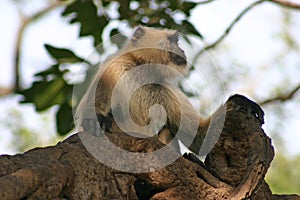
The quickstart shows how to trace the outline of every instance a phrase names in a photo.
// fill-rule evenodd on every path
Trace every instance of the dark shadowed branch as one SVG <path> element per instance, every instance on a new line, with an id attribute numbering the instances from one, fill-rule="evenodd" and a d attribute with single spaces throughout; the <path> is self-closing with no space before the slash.
<path id="1" fill-rule="evenodd" d="M 300 89 L 300 84 L 298 85 L 288 93 L 286 94 L 282 94 L 277 96 L 263 101 L 258 104 L 263 105 L 271 103 L 281 101 L 279 102 L 284 102 L 293 98 L 295 95 Z"/>
<path id="2" fill-rule="evenodd" d="M 153 166 L 165 161 L 155 154 L 148 160 L 143 157 L 130 157 L 134 154 L 126 154 L 126 157 L 108 152 L 101 144 L 102 137 L 107 137 L 111 143 L 119 148 L 129 152 L 144 153 L 152 153 L 162 148 L 169 148 L 158 141 L 158 137 L 140 138 L 134 137 L 122 132 L 107 133 L 99 138 L 85 132 L 78 133 L 53 147 L 37 148 L 16 156 L 0 156 L 0 199 L 14 200 L 19 199 L 101 199 L 105 200 L 118 199 L 122 200 L 129 199 L 136 200 L 149 199 L 153 200 L 176 199 L 193 199 L 204 200 L 227 199 L 233 200 L 248 199 L 284 199 L 289 200 L 300 199 L 295 195 L 273 195 L 264 178 L 274 156 L 274 150 L 271 143 L 271 139 L 267 136 L 261 127 L 262 123 L 252 112 L 257 112 L 255 103 L 239 95 L 235 95 L 226 102 L 226 117 L 225 122 L 219 119 L 222 115 L 215 117 L 212 123 L 217 129 L 224 128 L 216 144 L 208 154 L 203 164 L 194 154 L 186 154 L 165 167 L 157 169 Z M 105 160 L 97 160 L 94 156 L 96 151 L 107 155 L 109 160 L 113 159 L 120 167 L 129 166 L 133 169 L 149 169 L 144 173 L 134 173 L 116 170 L 105 165 Z M 178 153 L 170 149 L 169 154 L 171 156 Z"/>
<path id="3" fill-rule="evenodd" d="M 300 9 L 300 4 L 298 4 L 294 2 L 286 0 L 266 0 L 268 1 L 279 5 L 285 7 L 293 9 Z"/>

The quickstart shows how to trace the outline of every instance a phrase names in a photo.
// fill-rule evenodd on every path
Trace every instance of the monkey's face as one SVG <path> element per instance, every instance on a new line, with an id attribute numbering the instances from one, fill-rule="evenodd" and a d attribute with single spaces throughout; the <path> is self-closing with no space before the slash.
<path id="1" fill-rule="evenodd" d="M 166 65 L 177 71 L 181 73 L 186 73 L 186 67 L 187 63 L 186 58 L 184 51 L 180 48 L 178 43 L 180 34 L 177 32 L 172 30 L 160 29 L 145 27 L 138 27 L 135 31 L 130 41 L 130 48 L 133 49 L 133 54 L 135 58 L 140 59 L 140 63 L 145 64 L 159 64 Z M 170 73 L 166 73 L 167 77 Z"/>

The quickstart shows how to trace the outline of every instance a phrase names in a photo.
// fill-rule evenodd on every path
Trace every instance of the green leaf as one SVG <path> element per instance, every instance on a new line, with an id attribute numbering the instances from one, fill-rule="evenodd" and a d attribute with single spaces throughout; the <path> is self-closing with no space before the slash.
<path id="1" fill-rule="evenodd" d="M 178 7 L 178 6 L 180 2 L 177 0 L 172 0 L 168 2 L 170 3 L 170 4 L 169 9 L 170 7 L 173 11 L 179 8 Z"/>
<path id="2" fill-rule="evenodd" d="M 39 72 L 33 75 L 37 77 L 40 76 L 45 77 L 49 75 L 60 75 L 62 73 L 59 69 L 59 65 L 57 64 L 54 65 L 43 71 Z"/>
<path id="3" fill-rule="evenodd" d="M 70 63 L 83 62 L 84 60 L 85 59 L 81 58 L 74 53 L 70 50 L 69 49 L 61 48 L 54 47 L 48 44 L 46 44 L 44 45 L 47 50 L 52 57 L 59 63 Z"/>
<path id="4" fill-rule="evenodd" d="M 20 103 L 33 103 L 35 106 L 37 111 L 42 111 L 47 109 L 54 105 L 63 103 L 68 99 L 70 98 L 72 91 L 72 87 L 66 83 L 63 79 L 64 78 L 59 78 L 49 81 L 37 81 L 33 83 L 32 87 L 21 92 L 20 93 L 26 98 Z"/>
<path id="5" fill-rule="evenodd" d="M 56 116 L 56 120 L 57 130 L 60 135 L 65 135 L 71 131 L 74 127 L 73 119 L 72 108 L 69 104 L 70 103 L 66 103 L 62 104 L 57 112 Z"/>
<path id="6" fill-rule="evenodd" d="M 190 34 L 192 34 L 199 37 L 199 38 L 203 39 L 203 38 L 202 34 L 195 29 L 195 28 L 189 21 L 185 20 L 183 22 L 182 20 L 182 25 L 179 31 L 182 32 Z"/>
<path id="7" fill-rule="evenodd" d="M 49 81 L 50 80 L 54 79 L 58 77 L 63 77 L 65 73 L 69 72 L 69 69 L 65 69 L 61 70 L 59 67 L 59 64 L 55 64 L 51 66 L 47 69 L 43 71 L 37 72 L 39 73 L 34 74 L 35 77 L 40 77 L 44 79 Z"/>
<path id="8" fill-rule="evenodd" d="M 196 7 L 195 6 L 198 4 L 194 2 L 188 2 L 186 1 L 182 3 L 180 7 L 180 10 L 184 12 L 187 16 L 190 16 L 191 12 L 192 9 Z"/>
<path id="9" fill-rule="evenodd" d="M 86 36 L 93 36 L 94 40 L 94 46 L 96 46 L 103 41 L 101 37 L 104 29 L 109 22 L 105 15 L 101 15 L 103 16 L 98 16 L 98 12 L 97 8 L 93 2 L 94 1 L 88 0 L 84 0 L 86 1 L 75 1 L 71 4 L 67 6 L 65 10 L 63 11 L 62 15 L 65 16 L 69 15 L 69 18 L 71 18 L 70 23 L 80 23 L 80 32 L 79 34 L 81 37 Z"/>

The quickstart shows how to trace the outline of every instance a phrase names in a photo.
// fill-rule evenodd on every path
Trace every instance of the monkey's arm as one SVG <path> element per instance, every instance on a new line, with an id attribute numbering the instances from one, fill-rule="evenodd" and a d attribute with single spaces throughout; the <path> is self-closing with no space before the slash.
<path id="1" fill-rule="evenodd" d="M 217 141 L 221 133 L 224 126 L 227 108 L 231 109 L 235 108 L 244 112 L 251 117 L 255 117 L 262 124 L 264 123 L 263 118 L 264 113 L 261 109 L 256 103 L 241 95 L 232 95 L 225 104 L 221 106 L 207 119 L 201 119 L 199 115 L 195 113 L 196 111 L 188 101 L 188 100 L 184 98 L 180 99 L 181 103 L 181 109 L 171 109 L 172 113 L 169 114 L 169 122 L 171 133 L 181 141 L 184 145 L 188 147 L 191 151 L 200 156 L 205 156 L 213 147 Z M 185 134 L 179 137 L 175 135 L 178 131 L 178 126 L 179 128 L 181 122 L 180 117 L 183 117 L 183 114 L 187 116 L 186 124 L 184 124 L 186 132 Z M 194 130 L 195 123 L 190 120 L 196 118 L 198 119 L 198 126 L 195 135 L 195 128 Z M 177 108 L 180 108 L 178 100 L 177 102 L 176 100 Z M 234 106 L 229 106 L 230 104 L 234 104 Z"/>
<path id="2" fill-rule="evenodd" d="M 88 131 L 95 135 L 99 134 L 97 132 L 111 131 L 113 119 L 111 111 L 111 101 L 112 93 L 116 84 L 116 83 L 125 72 L 124 71 L 134 65 L 134 63 L 129 61 L 125 56 L 120 56 L 116 60 L 114 55 L 101 66 L 98 72 L 95 76 L 86 93 L 77 110 L 76 116 L 77 114 L 80 118 L 79 120 L 84 130 Z M 94 117 L 96 113 L 96 118 Z"/>
<path id="3" fill-rule="evenodd" d="M 254 116 L 262 125 L 264 122 L 264 113 L 260 106 L 251 100 L 246 97 L 241 95 L 235 94 L 229 98 L 225 104 L 221 106 L 206 120 L 200 120 L 197 135 L 189 149 L 198 155 L 203 156 L 207 154 L 213 148 L 219 137 L 223 129 L 225 122 L 226 113 L 230 109 L 234 109 L 239 110 L 246 113 L 249 118 Z"/>

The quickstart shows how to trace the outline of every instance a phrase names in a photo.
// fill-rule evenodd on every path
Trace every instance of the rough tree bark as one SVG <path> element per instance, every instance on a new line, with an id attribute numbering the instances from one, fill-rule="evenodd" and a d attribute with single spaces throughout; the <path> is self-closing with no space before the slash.
<path id="1" fill-rule="evenodd" d="M 270 190 L 268 184 L 263 180 L 274 155 L 274 150 L 271 144 L 271 139 L 266 135 L 261 127 L 264 117 L 253 111 L 257 105 L 244 97 L 238 96 L 228 100 L 224 106 L 226 113 L 225 125 L 221 135 L 213 149 L 207 156 L 204 163 L 192 154 L 186 154 L 164 168 L 145 173 L 128 173 L 115 170 L 106 166 L 93 157 L 86 149 L 82 143 L 80 138 L 88 133 L 83 132 L 73 135 L 64 141 L 52 147 L 40 148 L 33 149 L 25 153 L 12 156 L 4 155 L 0 157 L 0 200 L 31 199 L 124 199 L 156 200 L 169 199 L 173 200 L 196 199 L 214 200 L 221 199 L 231 199 L 235 200 L 244 199 L 300 199 L 298 195 L 274 195 Z M 143 139 L 132 137 L 123 133 L 111 133 L 106 135 L 114 144 L 125 150 L 133 152 L 151 152 L 164 146 L 155 137 Z M 137 160 L 134 164 L 142 168 L 147 166 Z M 218 125 L 218 117 L 216 117 L 214 123 Z M 161 162 L 154 158 L 153 162 Z M 110 152 L 102 152 L 108 154 Z"/>

